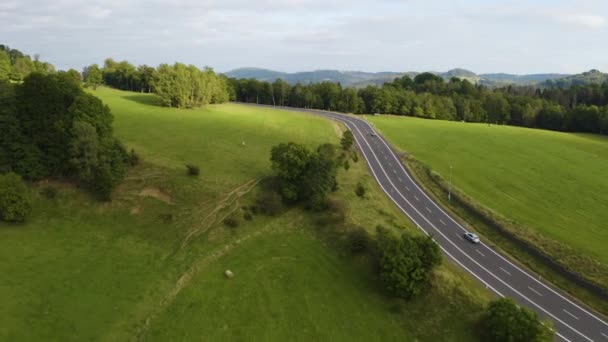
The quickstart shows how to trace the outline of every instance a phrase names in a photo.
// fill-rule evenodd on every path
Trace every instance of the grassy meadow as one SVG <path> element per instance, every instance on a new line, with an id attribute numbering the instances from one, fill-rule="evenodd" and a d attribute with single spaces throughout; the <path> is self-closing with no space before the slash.
<path id="1" fill-rule="evenodd" d="M 313 147 L 324 142 L 338 143 L 340 127 L 323 119 L 302 114 L 227 104 L 189 111 L 157 107 L 154 96 L 100 88 L 92 92 L 110 106 L 115 117 L 114 127 L 116 136 L 140 154 L 142 162 L 134 167 L 109 203 L 98 202 L 71 184 L 55 180 L 34 184 L 34 211 L 27 223 L 20 225 L 0 224 L 0 317 L 0 340 L 17 341 L 50 340 L 72 341 L 261 340 L 366 340 L 474 341 L 473 324 L 490 294 L 460 270 L 445 261 L 434 275 L 433 285 L 426 294 L 407 303 L 385 296 L 364 258 L 351 256 L 333 239 L 339 235 L 330 227 L 318 225 L 316 216 L 295 207 L 275 217 L 254 215 L 252 221 L 243 220 L 244 208 L 253 203 L 260 178 L 270 175 L 269 148 L 281 142 L 294 141 Z M 398 231 L 406 230 L 418 234 L 385 196 L 368 173 L 364 160 L 339 173 L 340 188 L 333 196 L 346 203 L 346 221 L 373 230 L 378 223 Z M 44 186 L 55 186 L 59 191 L 57 197 L 50 200 L 39 193 Z M 184 166 L 187 162 L 201 167 L 200 177 L 188 177 Z M 232 229 L 221 223 L 227 216 L 237 217 L 241 225 Z M 365 198 L 358 198 L 353 192 L 358 181 L 367 187 Z M 234 272 L 234 279 L 226 279 L 222 273 L 228 268 Z"/>
<path id="2" fill-rule="evenodd" d="M 448 180 L 451 174 L 453 185 L 486 206 L 504 216 L 559 242 L 567 245 L 604 264 L 608 265 L 608 229 L 605 224 L 608 220 L 608 183 L 605 178 L 608 173 L 608 138 L 584 134 L 573 134 L 506 126 L 427 120 L 405 117 L 387 116 L 375 117 L 369 116 L 369 120 L 397 147 L 412 154 Z"/>

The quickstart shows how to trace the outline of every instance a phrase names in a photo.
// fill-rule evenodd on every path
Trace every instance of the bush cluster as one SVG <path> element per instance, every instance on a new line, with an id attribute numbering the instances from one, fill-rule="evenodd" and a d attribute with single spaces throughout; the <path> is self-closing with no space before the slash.
<path id="1" fill-rule="evenodd" d="M 30 213 L 32 208 L 31 199 L 29 193 L 29 189 L 20 176 L 14 173 L 8 173 L 4 174 L 0 174 L 0 220 L 11 222 L 23 222 Z"/>
<path id="2" fill-rule="evenodd" d="M 380 277 L 388 291 L 397 296 L 404 299 L 409 299 L 420 293 L 426 286 L 429 280 L 430 273 L 441 261 L 441 253 L 437 244 L 429 237 L 412 237 L 404 233 L 398 238 L 382 227 L 378 227 L 377 232 L 377 244 L 379 252 L 379 265 L 381 269 Z"/>
<path id="3" fill-rule="evenodd" d="M 188 175 L 193 176 L 197 176 L 200 174 L 200 170 L 199 167 L 193 164 L 187 164 L 186 167 Z"/>
<path id="4" fill-rule="evenodd" d="M 365 195 L 366 191 L 365 187 L 360 183 L 357 183 L 356 187 L 355 192 L 358 197 L 363 197 Z"/>
<path id="5" fill-rule="evenodd" d="M 337 170 L 336 152 L 332 145 L 326 144 L 319 146 L 316 152 L 312 152 L 302 145 L 291 142 L 283 143 L 273 147 L 271 151 L 271 158 L 272 167 L 276 174 L 279 192 L 283 200 L 288 203 L 305 202 L 310 208 L 319 209 L 324 205 L 327 194 L 337 188 L 336 174 Z"/>
<path id="6" fill-rule="evenodd" d="M 518 306 L 512 299 L 505 298 L 501 298 L 490 303 L 480 321 L 480 335 L 484 341 L 509 342 L 526 342 L 530 341 L 539 342 L 547 342 L 552 341 L 554 337 L 548 322 L 543 324 L 534 312 L 526 308 Z"/>

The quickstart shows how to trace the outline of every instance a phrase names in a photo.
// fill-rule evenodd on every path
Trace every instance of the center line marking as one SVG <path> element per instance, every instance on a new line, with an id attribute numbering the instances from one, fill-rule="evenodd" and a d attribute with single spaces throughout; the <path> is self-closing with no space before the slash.
<path id="1" fill-rule="evenodd" d="M 577 320 L 579 320 L 579 318 L 571 313 L 564 309 L 562 309 L 563 311 Z"/>
<path id="2" fill-rule="evenodd" d="M 401 183 L 402 181 L 402 180 L 399 176 L 398 179 Z"/>
<path id="3" fill-rule="evenodd" d="M 476 252 L 480 254 L 480 255 L 485 257 L 485 255 L 481 252 L 479 250 L 475 249 Z"/>
<path id="4" fill-rule="evenodd" d="M 384 155 L 384 159 L 387 160 L 389 159 L 385 156 L 387 155 Z"/>
<path id="5" fill-rule="evenodd" d="M 534 289 L 529 286 L 528 287 L 529 289 L 534 292 L 538 295 L 542 297 L 542 294 L 538 292 L 538 291 Z"/>
<path id="6" fill-rule="evenodd" d="M 419 198 L 418 197 L 414 195 L 414 197 L 418 202 L 419 200 Z"/>
<path id="7" fill-rule="evenodd" d="M 604 337 L 608 338 L 608 335 L 607 335 L 603 333 L 600 334 L 604 336 Z"/>
<path id="8" fill-rule="evenodd" d="M 430 209 L 427 207 L 424 208 L 430 213 L 432 213 Z"/>
<path id="9" fill-rule="evenodd" d="M 463 238 L 460 234 L 456 233 L 456 234 L 460 239 L 464 240 L 464 236 Z"/>
<path id="10" fill-rule="evenodd" d="M 501 270 L 510 276 L 512 275 L 508 272 L 508 271 L 501 267 L 499 267 Z"/>
<path id="11" fill-rule="evenodd" d="M 393 173 L 396 174 L 398 173 L 396 171 L 393 167 Z"/>
<path id="12" fill-rule="evenodd" d="M 446 226 L 446 223 L 441 219 L 439 219 L 440 222 L 445 226 Z"/>
<path id="13" fill-rule="evenodd" d="M 405 186 L 406 190 L 409 191 L 410 191 L 409 187 Z"/>

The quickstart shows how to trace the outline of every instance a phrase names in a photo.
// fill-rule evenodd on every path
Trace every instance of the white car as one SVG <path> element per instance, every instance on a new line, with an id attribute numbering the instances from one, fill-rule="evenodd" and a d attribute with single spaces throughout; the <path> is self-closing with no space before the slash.
<path id="1" fill-rule="evenodd" d="M 465 239 L 469 240 L 471 242 L 476 244 L 481 242 L 480 241 L 479 237 L 475 234 L 470 232 L 466 232 L 464 235 Z"/>

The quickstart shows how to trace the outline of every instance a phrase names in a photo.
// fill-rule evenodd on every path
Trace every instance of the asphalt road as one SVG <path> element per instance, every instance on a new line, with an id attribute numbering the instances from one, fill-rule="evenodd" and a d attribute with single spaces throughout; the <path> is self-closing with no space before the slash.
<path id="1" fill-rule="evenodd" d="M 506 256 L 492 249 L 484 243 L 474 244 L 464 239 L 465 228 L 449 215 L 422 190 L 403 167 L 399 159 L 387 142 L 367 121 L 352 116 L 323 111 L 287 108 L 280 109 L 304 112 L 322 116 L 345 124 L 352 132 L 359 148 L 366 160 L 374 177 L 384 191 L 410 220 L 426 233 L 432 235 L 446 256 L 468 272 L 496 294 L 512 298 L 520 304 L 529 307 L 541 316 L 552 320 L 558 339 L 569 341 L 608 341 L 608 324 L 597 314 L 577 303 L 558 289 L 540 280 L 538 276 L 521 268 Z"/>

